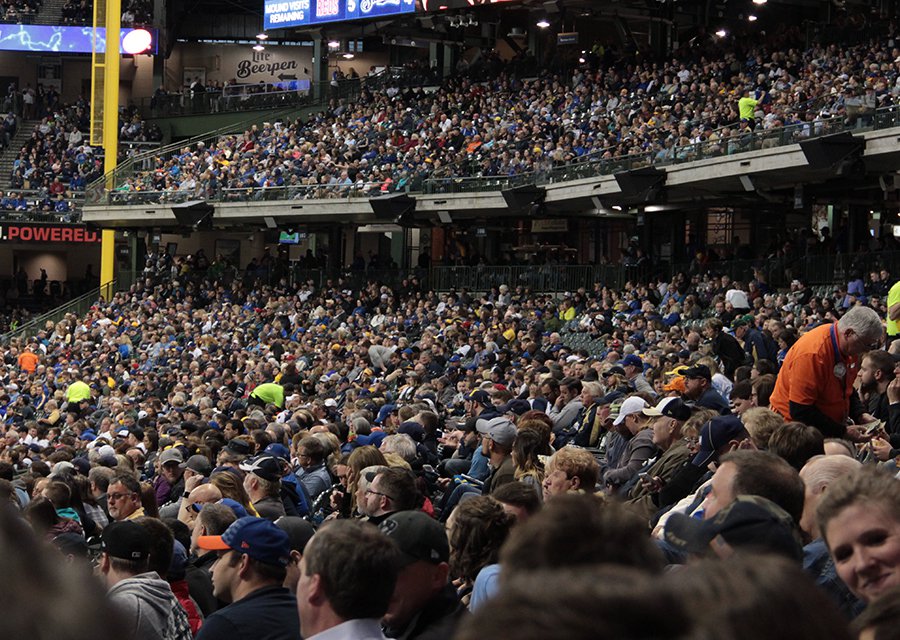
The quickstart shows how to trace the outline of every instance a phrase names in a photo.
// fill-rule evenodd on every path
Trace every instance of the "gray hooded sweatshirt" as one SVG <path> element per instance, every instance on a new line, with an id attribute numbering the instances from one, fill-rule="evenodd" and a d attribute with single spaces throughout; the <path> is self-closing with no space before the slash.
<path id="1" fill-rule="evenodd" d="M 187 615 L 173 593 L 168 583 L 160 578 L 156 572 L 148 572 L 120 581 L 109 590 L 107 595 L 112 604 L 121 611 L 129 630 L 125 637 L 135 640 L 191 640 L 192 636 Z"/>

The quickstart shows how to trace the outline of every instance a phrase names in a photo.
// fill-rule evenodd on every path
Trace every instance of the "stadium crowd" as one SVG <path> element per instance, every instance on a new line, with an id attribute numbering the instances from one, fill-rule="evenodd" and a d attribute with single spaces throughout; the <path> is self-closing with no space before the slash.
<path id="1" fill-rule="evenodd" d="M 797 281 L 786 291 L 742 285 L 714 272 L 610 290 L 599 283 L 556 297 L 504 285 L 486 294 L 426 291 L 414 276 L 391 288 L 372 281 L 357 290 L 337 279 L 320 287 L 259 282 L 253 264 L 245 270 L 199 253 L 184 259 L 151 253 L 141 282 L 90 309 L 8 343 L 0 367 L 0 540 L 4 582 L 0 588 L 9 612 L 0 623 L 7 637 L 41 637 L 37 626 L 58 622 L 54 637 L 214 638 L 469 638 L 511 635 L 527 638 L 847 638 L 896 626 L 900 584 L 900 486 L 894 478 L 900 446 L 900 285 L 888 272 L 875 272 L 851 292 L 818 297 Z M 671 316 L 692 304 L 701 310 L 697 316 Z"/>
<path id="2" fill-rule="evenodd" d="M 848 126 L 871 123 L 877 107 L 894 104 L 900 91 L 900 52 L 893 46 L 894 29 L 892 25 L 859 46 L 812 46 L 803 50 L 786 44 L 802 40 L 795 29 L 787 28 L 759 46 L 727 39 L 693 43 L 662 61 L 599 49 L 593 50 L 572 67 L 561 64 L 530 79 L 512 74 L 524 62 L 517 59 L 505 66 L 486 54 L 479 64 L 495 71 L 486 82 L 474 82 L 468 67 L 433 90 L 396 84 L 372 92 L 364 88 L 358 100 L 339 100 L 306 121 L 274 122 L 158 158 L 154 168 L 127 179 L 120 190 L 213 197 L 222 189 L 236 190 L 228 197 L 245 198 L 238 190 L 288 187 L 292 198 L 347 196 L 351 191 L 364 195 L 419 188 L 424 179 L 455 179 L 470 176 L 508 176 L 547 169 L 585 159 L 610 159 L 643 154 L 648 163 L 690 158 L 699 143 L 707 144 L 706 155 L 736 153 L 746 146 L 749 131 L 788 128 L 791 141 L 809 135 L 831 118 L 842 119 Z"/>
<path id="3" fill-rule="evenodd" d="M 55 91 L 43 92 L 41 87 L 37 93 L 29 87 L 20 92 L 11 87 L 7 101 L 12 109 L 0 125 L 0 146 L 6 147 L 21 123 L 15 116 L 17 107 L 21 107 L 23 118 L 35 118 L 39 120 L 32 128 L 31 136 L 19 150 L 13 162 L 9 179 L 9 189 L 0 201 L 2 211 L 49 214 L 45 217 L 67 221 L 77 221 L 79 204 L 76 199 L 82 195 L 87 185 L 101 177 L 103 172 L 103 157 L 100 149 L 91 146 L 88 139 L 89 121 L 89 103 L 81 99 L 72 104 L 61 104 Z M 147 150 L 146 143 L 158 144 L 162 136 L 158 126 L 143 121 L 132 106 L 121 109 L 119 118 L 120 160 Z"/>
<path id="4" fill-rule="evenodd" d="M 12 24 L 32 24 L 41 6 L 41 2 L 38 0 L 5 0 L 0 5 L 0 22 Z"/>

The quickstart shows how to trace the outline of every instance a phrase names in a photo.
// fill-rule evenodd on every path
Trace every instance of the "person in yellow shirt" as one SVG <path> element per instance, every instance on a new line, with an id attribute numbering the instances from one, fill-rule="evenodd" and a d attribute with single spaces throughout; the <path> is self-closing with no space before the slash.
<path id="1" fill-rule="evenodd" d="M 887 305 L 888 309 L 886 323 L 886 327 L 889 347 L 892 341 L 900 338 L 900 326 L 897 325 L 900 320 L 900 281 L 897 281 L 889 290 L 887 298 Z"/>
<path id="2" fill-rule="evenodd" d="M 742 93 L 742 97 L 738 101 L 739 118 L 743 121 L 747 121 L 751 128 L 755 128 L 755 116 L 756 108 L 760 100 L 766 95 L 764 91 L 759 99 L 752 96 L 752 90 L 749 88 L 745 88 Z"/>

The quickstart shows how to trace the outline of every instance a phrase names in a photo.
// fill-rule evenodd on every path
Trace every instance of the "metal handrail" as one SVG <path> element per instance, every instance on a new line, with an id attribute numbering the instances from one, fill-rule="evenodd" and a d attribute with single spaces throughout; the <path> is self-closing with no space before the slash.
<path id="1" fill-rule="evenodd" d="M 87 200 L 89 204 L 99 203 L 105 200 L 105 196 L 107 192 L 106 185 L 111 184 L 117 187 L 124 183 L 125 178 L 134 175 L 136 166 L 155 157 L 165 156 L 181 150 L 186 147 L 194 147 L 200 142 L 210 145 L 220 137 L 244 130 L 258 123 L 259 115 L 257 114 L 239 123 L 226 125 L 215 130 L 201 134 L 192 138 L 153 149 L 148 152 L 136 154 L 124 161 L 112 172 L 106 174 L 86 187 Z M 320 104 L 326 104 L 332 96 L 326 95 L 318 102 L 313 102 L 302 105 L 294 105 L 267 115 L 268 119 L 277 120 L 285 118 L 296 112 L 298 108 L 311 107 Z M 381 74 L 368 77 L 366 84 L 367 88 L 381 80 Z M 344 86 L 352 88 L 361 88 L 359 83 L 354 80 Z"/>
<path id="2" fill-rule="evenodd" d="M 451 176 L 424 179 L 420 192 L 427 194 L 493 192 L 523 184 L 551 184 L 601 176 L 648 166 L 663 166 L 734 155 L 746 152 L 786 146 L 808 139 L 828 135 L 850 129 L 841 115 L 825 119 L 754 132 L 738 132 L 713 140 L 670 148 L 662 158 L 657 151 L 610 158 L 590 157 L 584 160 L 546 169 L 507 176 L 469 177 Z M 289 187 L 251 187 L 236 189 L 222 189 L 206 194 L 207 201 L 225 202 L 229 193 L 242 192 L 241 200 L 284 200 L 297 198 L 297 186 Z M 872 124 L 858 130 L 876 130 L 900 126 L 900 106 L 892 105 L 878 109 L 871 117 Z M 134 190 L 114 198 L 117 204 L 127 204 L 131 202 L 127 194 L 145 193 Z M 405 191 L 419 193 L 408 184 L 391 188 L 389 192 Z M 173 197 L 180 192 L 162 192 L 162 198 Z M 106 193 L 107 201 L 113 201 L 112 193 Z"/>
<path id="3" fill-rule="evenodd" d="M 0 335 L 0 345 L 8 345 L 11 340 L 33 330 L 39 332 L 48 321 L 55 323 L 69 313 L 80 315 L 102 297 L 103 291 L 114 291 L 118 281 L 114 280 L 112 282 L 105 284 L 75 298 L 60 306 L 34 317 L 30 320 L 17 328 Z"/>

